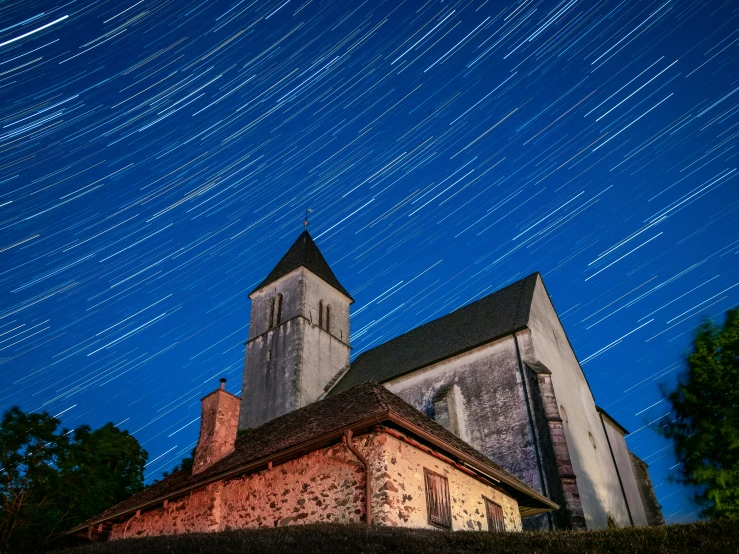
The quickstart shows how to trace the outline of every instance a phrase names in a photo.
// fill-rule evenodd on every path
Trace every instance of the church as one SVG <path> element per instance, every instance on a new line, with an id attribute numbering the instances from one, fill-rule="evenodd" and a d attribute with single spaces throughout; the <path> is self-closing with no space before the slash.
<path id="1" fill-rule="evenodd" d="M 645 463 L 628 450 L 625 440 L 628 431 L 599 407 L 538 272 L 350 359 L 350 293 L 342 286 L 306 229 L 263 281 L 250 293 L 251 313 L 240 398 L 226 390 L 226 382 L 202 399 L 201 427 L 192 467 L 180 470 L 71 530 L 97 541 L 159 535 L 327 522 L 475 531 L 586 530 L 664 524 Z"/>

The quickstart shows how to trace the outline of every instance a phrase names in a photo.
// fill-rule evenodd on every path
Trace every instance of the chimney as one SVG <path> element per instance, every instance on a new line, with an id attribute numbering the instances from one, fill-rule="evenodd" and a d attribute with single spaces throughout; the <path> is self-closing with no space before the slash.
<path id="1" fill-rule="evenodd" d="M 233 451 L 237 434 L 241 398 L 225 391 L 226 378 L 221 378 L 219 388 L 202 398 L 201 403 L 202 407 L 200 433 L 193 462 L 192 473 L 196 474 L 205 470 L 229 454 Z"/>

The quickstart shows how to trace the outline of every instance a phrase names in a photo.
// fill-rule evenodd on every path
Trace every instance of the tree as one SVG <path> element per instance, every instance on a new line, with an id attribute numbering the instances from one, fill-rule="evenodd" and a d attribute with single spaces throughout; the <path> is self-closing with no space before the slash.
<path id="1" fill-rule="evenodd" d="M 25 413 L 15 406 L 5 412 L 0 425 L 0 552 L 37 551 L 50 544 L 68 529 L 132 495 L 143 487 L 143 472 L 148 455 L 133 436 L 109 423 L 96 430 L 84 425 L 72 431 L 58 430 L 60 421 L 44 413 Z"/>
<path id="2" fill-rule="evenodd" d="M 722 327 L 706 320 L 698 329 L 692 351 L 687 358 L 687 370 L 680 378 L 675 390 L 667 395 L 674 414 L 660 428 L 661 434 L 674 441 L 675 452 L 680 463 L 680 482 L 697 487 L 696 501 L 704 506 L 703 515 L 714 518 L 739 517 L 739 308 L 727 311 L 725 322 Z"/>

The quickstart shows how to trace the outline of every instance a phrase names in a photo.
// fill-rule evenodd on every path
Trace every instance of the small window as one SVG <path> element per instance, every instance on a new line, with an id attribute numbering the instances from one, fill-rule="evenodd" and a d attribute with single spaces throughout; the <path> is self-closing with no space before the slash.
<path id="1" fill-rule="evenodd" d="M 268 329 L 272 329 L 274 326 L 274 313 L 275 303 L 275 299 L 274 297 L 270 299 L 269 307 L 269 311 L 268 315 L 269 321 Z"/>
<path id="2" fill-rule="evenodd" d="M 323 319 L 324 305 L 322 299 L 319 303 L 319 328 L 323 328 Z"/>
<path id="3" fill-rule="evenodd" d="M 498 504 L 488 499 L 483 497 L 485 502 L 487 516 L 488 528 L 489 532 L 505 532 L 505 525 L 502 507 Z"/>
<path id="4" fill-rule="evenodd" d="M 283 300 L 283 295 L 278 293 L 277 297 L 277 301 L 275 322 L 275 326 L 276 326 L 280 325 L 281 321 L 281 316 Z"/>
<path id="5" fill-rule="evenodd" d="M 448 430 L 458 436 L 460 436 L 459 418 L 457 400 L 454 386 L 448 386 L 441 389 L 434 397 L 432 401 L 434 409 L 434 420 Z"/>
<path id="6" fill-rule="evenodd" d="M 428 518 L 428 524 L 447 529 L 451 529 L 451 516 L 450 497 L 448 479 L 441 475 L 424 468 L 426 491 L 426 498 Z"/>
<path id="7" fill-rule="evenodd" d="M 330 332 L 331 309 L 331 307 L 329 304 L 326 309 L 325 328 L 326 331 Z"/>

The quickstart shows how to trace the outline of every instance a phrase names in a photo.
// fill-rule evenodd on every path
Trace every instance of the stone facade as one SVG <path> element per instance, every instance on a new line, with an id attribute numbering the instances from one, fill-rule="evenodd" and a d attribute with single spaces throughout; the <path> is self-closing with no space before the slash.
<path id="1" fill-rule="evenodd" d="M 239 427 L 243 429 L 256 427 L 268 421 L 316 401 L 322 393 L 327 383 L 349 364 L 349 307 L 351 300 L 307 269 L 300 267 L 251 294 L 252 303 L 249 334 L 246 349 Z"/>
<path id="2" fill-rule="evenodd" d="M 338 443 L 262 471 L 212 483 L 194 491 L 181 498 L 166 502 L 157 508 L 134 515 L 126 521 L 114 525 L 109 538 L 113 540 L 128 538 L 196 532 L 213 532 L 231 529 L 270 527 L 321 522 L 346 523 L 365 521 L 365 485 L 366 473 L 363 465 L 344 444 Z M 372 498 L 373 524 L 382 525 L 433 528 L 428 522 L 424 478 L 424 467 L 447 477 L 450 491 L 453 530 L 487 530 L 484 497 L 502 506 L 506 530 L 515 531 L 522 529 L 517 502 L 506 493 L 462 471 L 435 452 L 412 445 L 404 435 L 382 429 L 353 439 L 353 444 L 368 461 L 372 483 Z"/>
<path id="3" fill-rule="evenodd" d="M 561 505 L 560 511 L 525 519 L 526 529 L 602 529 L 614 524 L 619 527 L 647 524 L 643 502 L 622 433 L 611 434 L 601 421 L 592 393 L 540 277 L 537 275 L 527 328 L 384 382 L 387 388 L 430 417 L 436 420 L 529 485 Z M 438 406 L 445 391 L 455 391 L 454 401 Z M 458 430 L 450 426 L 450 421 L 459 421 Z"/>
<path id="4" fill-rule="evenodd" d="M 376 438 L 379 459 L 376 463 L 375 483 L 381 485 L 375 489 L 373 505 L 378 503 L 374 518 L 378 524 L 431 529 L 435 527 L 428 522 L 424 476 L 424 468 L 445 476 L 448 480 L 451 502 L 453 531 L 489 531 L 484 498 L 489 499 L 503 507 L 505 531 L 522 531 L 522 525 L 517 502 L 504 492 L 465 473 L 453 465 L 390 434 L 386 434 Z"/>
<path id="5" fill-rule="evenodd" d="M 659 504 L 654 491 L 653 485 L 648 472 L 648 465 L 634 454 L 630 453 L 631 461 L 642 503 L 644 507 L 647 524 L 651 526 L 656 525 L 664 525 L 665 523 L 660 504 Z"/>
<path id="6" fill-rule="evenodd" d="M 193 461 L 192 470 L 194 474 L 201 472 L 225 457 L 233 451 L 237 435 L 239 411 L 241 399 L 225 391 L 225 379 L 221 380 L 221 388 L 209 394 L 200 401 L 202 405 L 200 434 Z"/>

